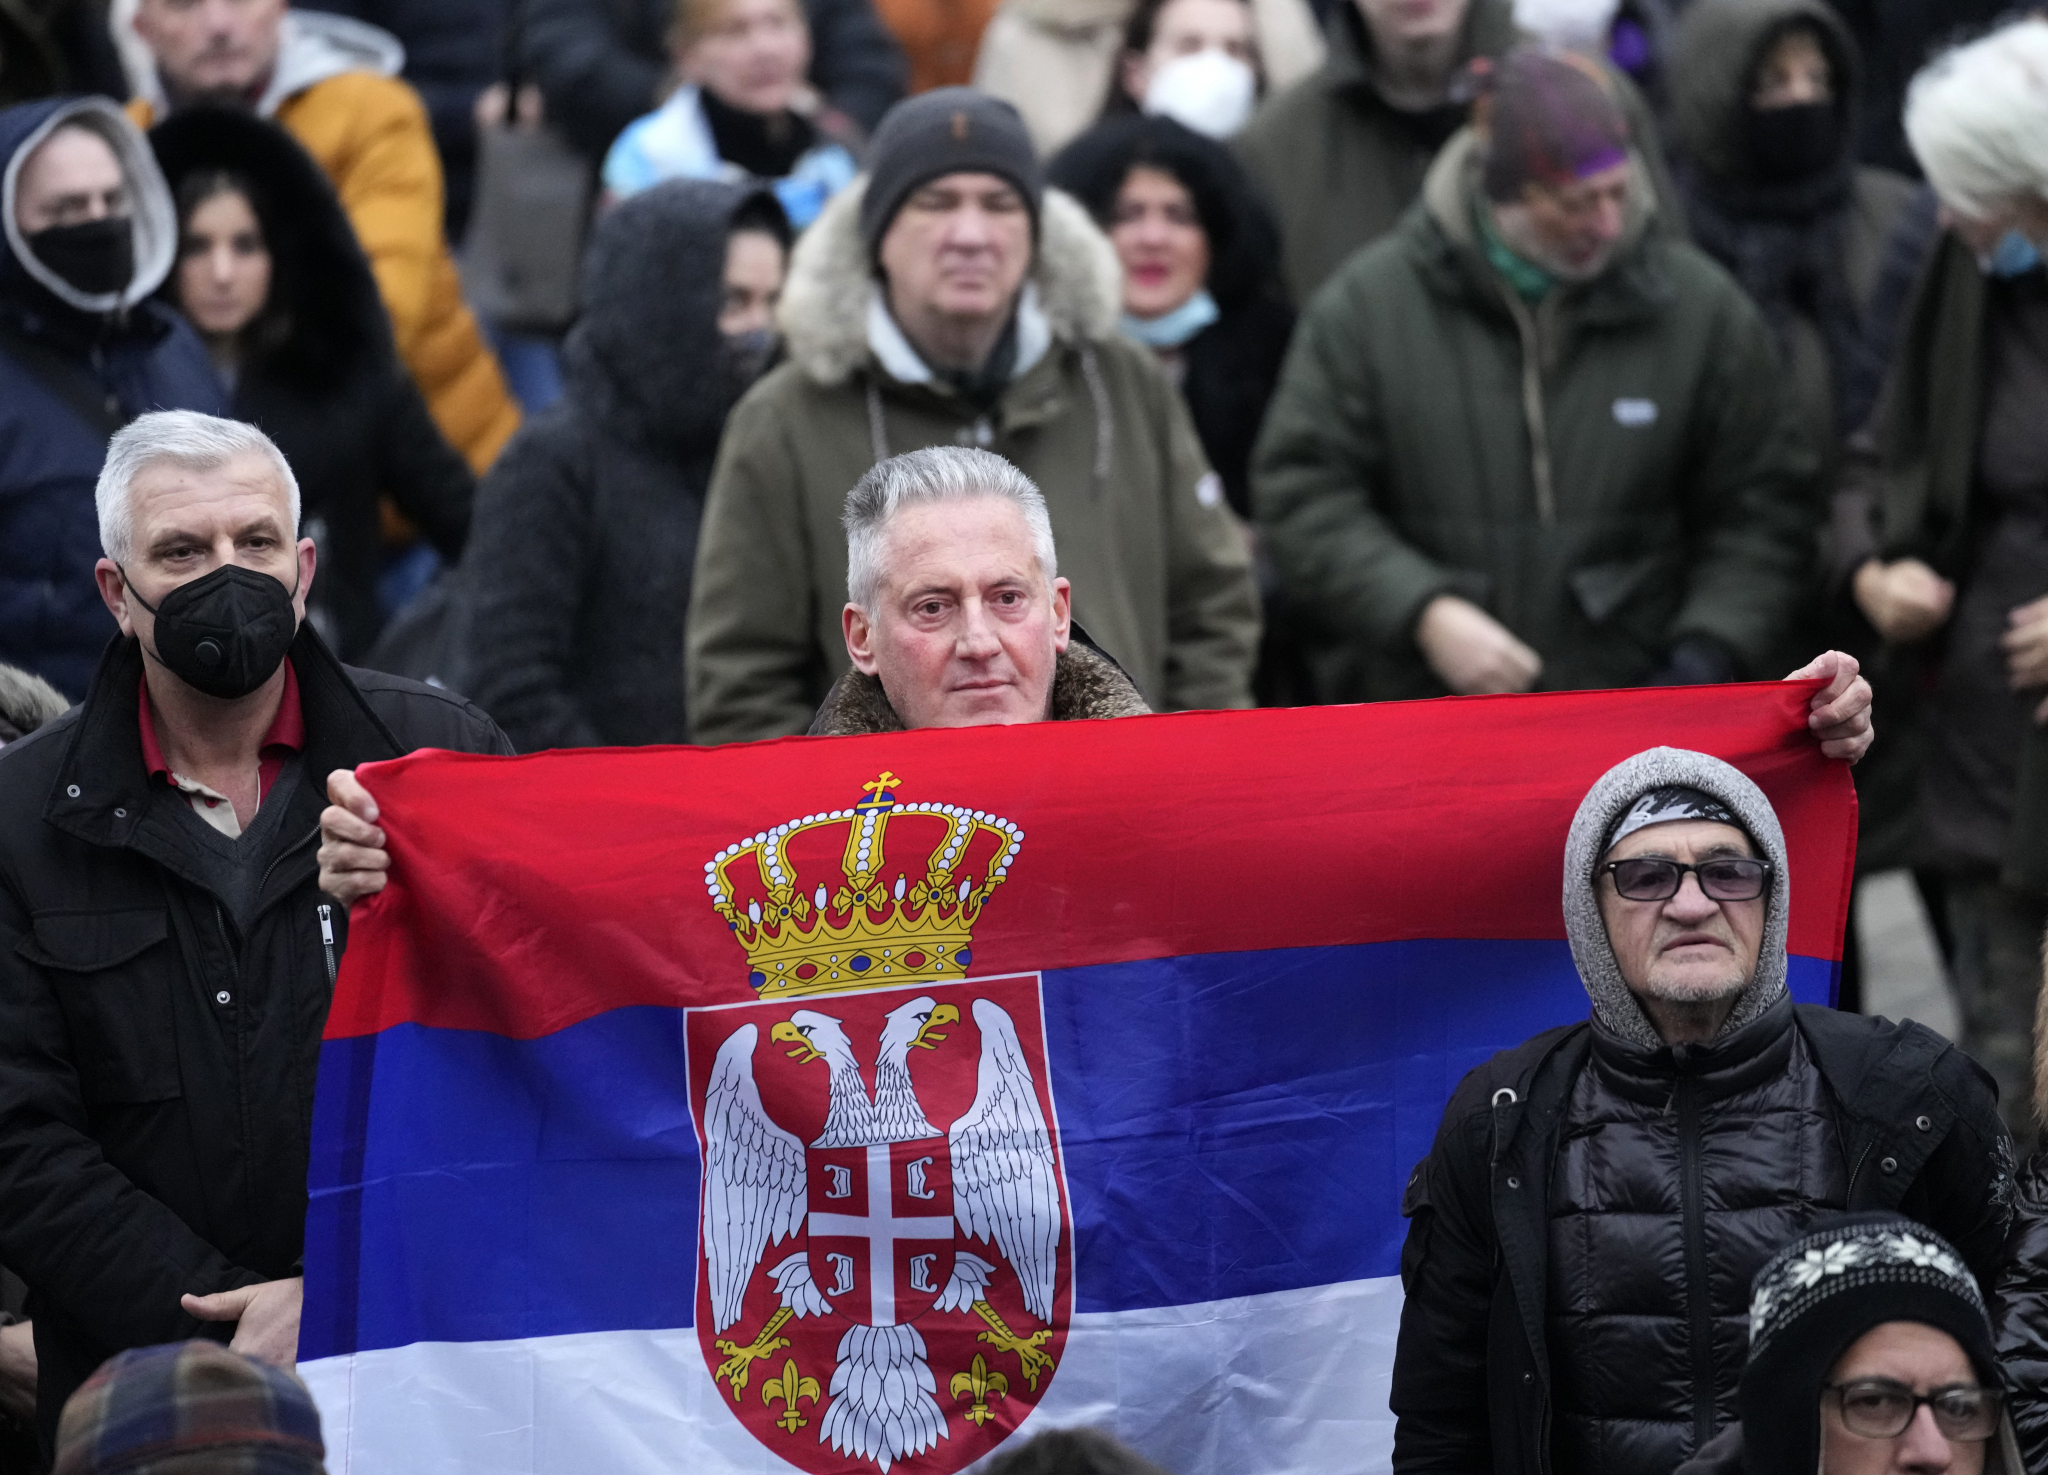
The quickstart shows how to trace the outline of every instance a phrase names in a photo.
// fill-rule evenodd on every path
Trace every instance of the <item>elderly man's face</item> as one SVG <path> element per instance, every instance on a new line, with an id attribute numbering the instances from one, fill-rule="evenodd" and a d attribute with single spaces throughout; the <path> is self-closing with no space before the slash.
<path id="1" fill-rule="evenodd" d="M 1953 232 L 1979 257 L 1987 256 L 1996 249 L 2008 231 L 2017 229 L 2039 248 L 2048 244 L 2048 200 L 2033 196 L 2023 196 L 1981 213 L 1967 212 L 1944 205 L 1940 209 L 1940 222 Z"/>
<path id="2" fill-rule="evenodd" d="M 25 237 L 52 227 L 75 225 L 130 213 L 127 181 L 111 146 L 99 133 L 79 125 L 56 128 L 23 162 L 16 181 L 16 225 Z"/>
<path id="3" fill-rule="evenodd" d="M 1069 585 L 1065 579 L 1046 580 L 1021 509 L 1004 497 L 986 496 L 913 506 L 897 512 L 887 527 L 881 583 L 872 615 L 849 603 L 842 618 L 850 658 L 857 670 L 878 677 L 897 714 L 908 727 L 958 727 L 1039 721 L 1047 718 L 1056 659 L 1070 641 Z"/>
<path id="4" fill-rule="evenodd" d="M 878 254 L 887 280 L 891 310 L 899 322 L 912 329 L 937 317 L 985 321 L 1006 317 L 1020 291 L 1032 260 L 1031 216 L 1023 198 L 1013 186 L 994 174 L 957 172 L 931 180 L 911 193 L 883 235 Z"/>
<path id="5" fill-rule="evenodd" d="M 160 76 L 173 91 L 187 96 L 239 101 L 269 77 L 279 54 L 281 24 L 287 9 L 286 0 L 141 0 L 134 22 L 136 32 L 150 48 Z"/>
<path id="6" fill-rule="evenodd" d="M 1588 282 L 1606 270 L 1625 232 L 1629 195 L 1633 185 L 1633 164 L 1625 161 L 1566 185 L 1529 184 L 1520 202 L 1496 208 L 1496 221 L 1508 246 L 1563 281 Z"/>
<path id="7" fill-rule="evenodd" d="M 1705 895 L 1696 874 L 1683 872 L 1677 893 L 1664 901 L 1634 901 L 1619 894 L 1614 874 L 1604 864 L 1641 857 L 1654 857 L 1689 864 L 1720 857 L 1755 858 L 1750 840 L 1739 828 L 1714 821 L 1684 820 L 1648 825 L 1626 836 L 1609 850 L 1595 887 L 1608 939 L 1626 985 L 1639 997 L 1676 1004 L 1711 1004 L 1734 997 L 1756 971 L 1768 892 L 1750 901 L 1717 901 Z"/>
<path id="8" fill-rule="evenodd" d="M 1874 1438 L 1847 1428 L 1838 1394 L 1825 1393 L 1822 1400 L 1822 1470 L 1827 1475 L 1980 1475 L 1985 1463 L 1984 1441 L 1948 1439 L 1936 1422 L 1932 1408 L 1917 1406 L 1905 1431 L 1891 1438 Z M 1827 1381 L 1834 1385 L 1864 1385 L 1848 1390 L 1851 1396 L 1879 1391 L 1873 1385 L 1890 1384 L 1923 1396 L 1940 1388 L 1976 1387 L 1980 1379 L 1962 1347 L 1949 1333 L 1924 1323 L 1899 1321 L 1880 1324 L 1853 1343 L 1834 1366 Z"/>
<path id="9" fill-rule="evenodd" d="M 104 557 L 95 568 L 101 594 L 124 634 L 136 636 L 154 659 L 154 617 L 141 601 L 155 608 L 176 588 L 231 563 L 274 577 L 294 593 L 296 619 L 302 622 L 315 568 L 315 546 L 311 538 L 294 541 L 288 494 L 266 457 L 250 452 L 212 470 L 195 471 L 162 461 L 139 472 L 131 488 L 133 524 L 131 555 L 123 567 Z"/>

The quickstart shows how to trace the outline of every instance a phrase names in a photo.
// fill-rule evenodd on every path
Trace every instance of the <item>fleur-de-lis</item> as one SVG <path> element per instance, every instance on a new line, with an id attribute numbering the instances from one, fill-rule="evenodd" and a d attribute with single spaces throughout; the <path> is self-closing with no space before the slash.
<path id="1" fill-rule="evenodd" d="M 763 1404 L 772 1407 L 777 1400 L 783 1403 L 783 1409 L 775 1418 L 775 1423 L 786 1432 L 793 1434 L 807 1425 L 808 1420 L 799 1410 L 799 1400 L 808 1398 L 815 1406 L 821 1395 L 820 1385 L 815 1378 L 800 1375 L 792 1357 L 786 1360 L 781 1373 L 766 1383 L 762 1390 Z"/>
<path id="2" fill-rule="evenodd" d="M 989 1397 L 1001 1398 L 1007 1396 L 1008 1384 L 1004 1373 L 989 1369 L 982 1354 L 976 1352 L 969 1370 L 954 1375 L 950 1383 L 951 1395 L 956 1399 L 970 1396 L 972 1401 L 964 1416 L 978 1426 L 984 1425 L 994 1414 L 988 1404 Z"/>

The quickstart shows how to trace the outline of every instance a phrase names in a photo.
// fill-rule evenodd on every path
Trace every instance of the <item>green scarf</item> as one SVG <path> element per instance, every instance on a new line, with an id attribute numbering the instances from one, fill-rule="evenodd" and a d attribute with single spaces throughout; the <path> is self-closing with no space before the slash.
<path id="1" fill-rule="evenodd" d="M 1547 296 L 1555 281 L 1548 272 L 1513 252 L 1500 237 L 1491 219 L 1491 212 L 1481 199 L 1473 204 L 1473 215 L 1486 258 L 1494 270 L 1525 303 L 1534 306 Z"/>

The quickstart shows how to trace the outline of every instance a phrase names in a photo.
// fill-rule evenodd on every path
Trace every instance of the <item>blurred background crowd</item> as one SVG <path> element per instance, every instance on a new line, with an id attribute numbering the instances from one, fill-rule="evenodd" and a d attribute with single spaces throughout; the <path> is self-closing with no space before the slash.
<path id="1" fill-rule="evenodd" d="M 1015 460 L 1045 489 L 1079 621 L 1157 709 L 1776 678 L 1826 646 L 1856 654 L 1876 689 L 1877 745 L 1859 768 L 1863 868 L 1888 908 L 1850 936 L 1843 1003 L 1917 946 L 2024 1143 L 2048 873 L 2048 21 L 1984 0 L 287 0 L 0 0 L 0 665 L 0 740 L 83 698 L 114 625 L 96 590 L 93 488 L 110 434 L 151 407 L 222 412 L 263 426 L 296 468 L 320 568 L 310 618 L 343 661 L 438 682 L 477 700 L 520 748 L 755 739 L 801 731 L 842 671 L 840 500 L 871 463 L 922 444 L 981 444 Z"/>

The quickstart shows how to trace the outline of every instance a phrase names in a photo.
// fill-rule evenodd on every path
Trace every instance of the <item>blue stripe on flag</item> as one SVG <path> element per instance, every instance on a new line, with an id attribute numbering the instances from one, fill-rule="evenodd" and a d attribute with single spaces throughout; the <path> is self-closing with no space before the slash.
<path id="1" fill-rule="evenodd" d="M 1403 1231 L 1397 1203 L 1411 1165 L 1427 1151 L 1448 1093 L 1472 1065 L 1548 1026 L 1585 1016 L 1585 1000 L 1564 942 L 1448 940 L 1180 957 L 1047 973 L 1043 990 L 1052 1087 L 1077 1233 L 1076 1311 L 1101 1312 L 1172 1306 L 1396 1274 Z M 633 1006 L 531 1041 L 407 1025 L 323 1047 L 307 1232 L 308 1295 L 301 1358 L 425 1341 L 482 1341 L 618 1329 L 689 1327 L 693 1322 L 699 1163 L 688 1105 L 681 1010 Z M 1802 1002 L 1828 1001 L 1836 965 L 1794 957 L 1791 990 Z"/>

